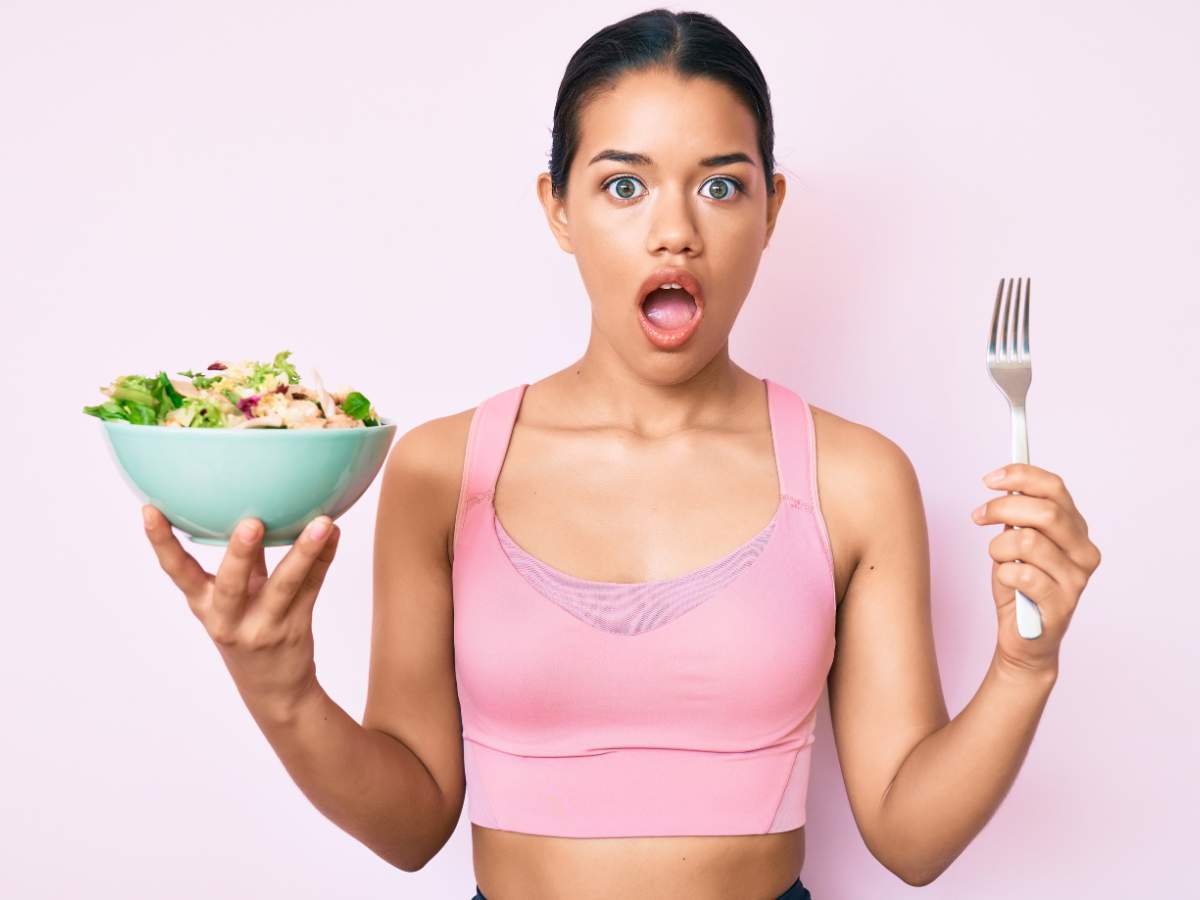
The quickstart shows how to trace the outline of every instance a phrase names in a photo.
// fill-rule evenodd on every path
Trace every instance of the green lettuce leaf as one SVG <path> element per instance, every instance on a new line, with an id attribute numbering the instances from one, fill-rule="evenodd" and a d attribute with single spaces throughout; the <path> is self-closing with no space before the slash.
<path id="1" fill-rule="evenodd" d="M 210 387 L 220 378 L 220 374 L 211 376 L 195 372 L 189 370 L 176 373 L 188 377 L 191 381 L 193 386 L 200 390 L 206 389 Z"/>
<path id="2" fill-rule="evenodd" d="M 291 351 L 282 351 L 277 353 L 274 359 L 274 365 L 279 372 L 286 374 L 287 378 L 289 384 L 299 384 L 301 380 L 299 373 L 293 364 L 286 360 L 291 355 Z"/>
<path id="3" fill-rule="evenodd" d="M 189 397 L 184 399 L 184 421 L 188 428 L 221 428 L 226 427 L 221 410 L 214 404 L 202 398 Z"/>
<path id="4" fill-rule="evenodd" d="M 106 420 L 118 420 L 129 421 L 129 416 L 127 412 L 117 401 L 111 399 L 105 403 L 92 406 L 83 406 L 84 413 Z"/>
<path id="5" fill-rule="evenodd" d="M 352 391 L 346 397 L 341 406 L 346 415 L 359 420 L 364 420 L 369 416 L 370 410 L 370 402 L 363 394 L 357 391 Z"/>

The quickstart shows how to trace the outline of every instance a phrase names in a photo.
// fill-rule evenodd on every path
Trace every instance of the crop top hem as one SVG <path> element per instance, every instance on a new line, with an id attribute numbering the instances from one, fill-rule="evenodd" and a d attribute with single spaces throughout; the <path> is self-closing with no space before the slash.
<path id="1" fill-rule="evenodd" d="M 813 738 L 810 732 L 798 747 L 748 754 L 724 754 L 660 748 L 624 748 L 591 755 L 563 757 L 527 757 L 509 754 L 464 736 L 464 755 L 469 819 L 473 824 L 494 829 L 558 837 L 610 837 L 761 834 L 794 830 L 806 824 L 805 804 Z"/>

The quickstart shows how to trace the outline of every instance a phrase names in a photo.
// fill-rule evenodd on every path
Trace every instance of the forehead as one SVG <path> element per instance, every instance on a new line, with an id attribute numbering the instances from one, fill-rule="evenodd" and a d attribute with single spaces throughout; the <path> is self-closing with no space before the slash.
<path id="1" fill-rule="evenodd" d="M 757 121 L 731 88 L 715 80 L 701 76 L 686 78 L 661 69 L 623 74 L 614 87 L 597 95 L 582 108 L 580 116 L 580 145 L 577 160 L 584 166 L 595 153 L 607 148 L 644 153 L 661 165 L 676 163 L 692 166 L 703 156 L 742 150 L 757 159 Z"/>

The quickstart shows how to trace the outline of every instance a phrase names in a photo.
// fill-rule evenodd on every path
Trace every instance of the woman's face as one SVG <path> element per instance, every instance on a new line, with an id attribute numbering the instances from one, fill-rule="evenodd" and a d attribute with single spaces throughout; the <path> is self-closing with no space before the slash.
<path id="1" fill-rule="evenodd" d="M 548 172 L 538 176 L 538 192 L 559 246 L 575 256 L 592 305 L 593 333 L 589 353 L 610 348 L 630 367 L 648 376 L 688 377 L 727 350 L 728 335 L 751 286 L 786 190 L 783 175 L 775 174 L 776 195 L 768 197 L 758 146 L 756 120 L 731 89 L 709 78 L 684 79 L 670 71 L 654 70 L 626 74 L 615 87 L 591 100 L 582 108 L 580 142 L 569 171 L 565 198 L 552 197 Z M 682 343 L 664 346 L 651 340 L 642 328 L 640 288 L 647 276 L 662 266 L 679 266 L 691 272 L 700 283 L 703 311 L 693 332 Z M 710 158 L 742 153 L 745 159 L 715 161 Z"/>

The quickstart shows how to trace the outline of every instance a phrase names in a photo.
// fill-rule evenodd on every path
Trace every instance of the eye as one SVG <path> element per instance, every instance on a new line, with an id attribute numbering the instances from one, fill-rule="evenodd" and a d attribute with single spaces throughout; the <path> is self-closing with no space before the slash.
<path id="1" fill-rule="evenodd" d="M 623 175 L 611 179 L 604 184 L 602 189 L 607 192 L 616 199 L 623 201 L 630 201 L 636 199 L 639 195 L 629 193 L 632 189 L 631 185 L 635 183 L 640 183 L 640 180 L 633 177 Z M 617 194 L 613 194 L 608 188 L 614 185 L 619 185 Z"/>
<path id="2" fill-rule="evenodd" d="M 741 182 L 736 179 L 729 176 L 717 176 L 705 182 L 701 188 L 701 192 L 705 186 L 722 182 L 727 182 L 733 185 L 739 193 L 744 192 L 744 187 Z M 726 186 L 715 188 L 715 193 L 711 194 L 702 194 L 702 196 L 717 200 L 725 200 L 730 194 L 730 188 Z"/>

